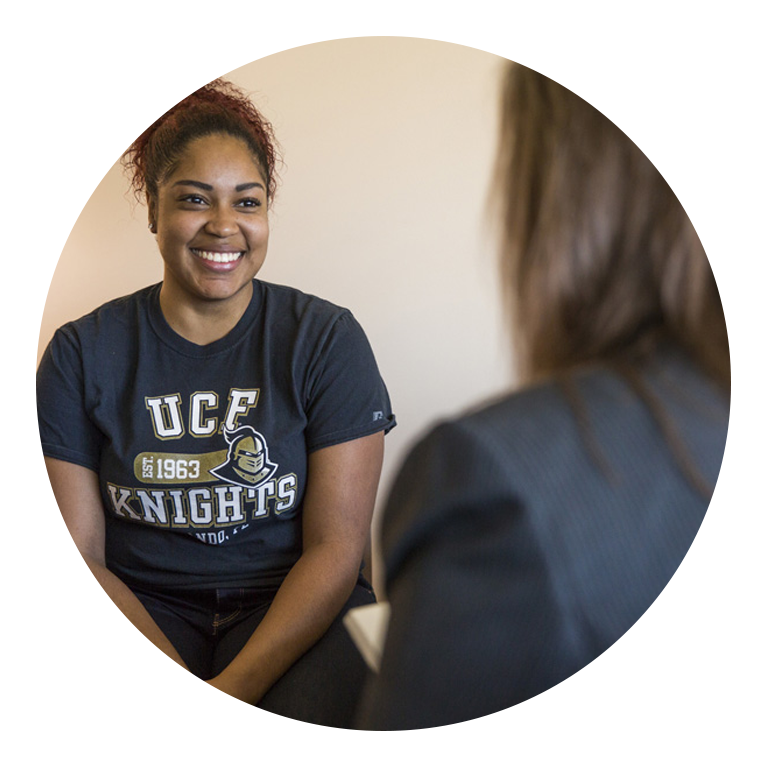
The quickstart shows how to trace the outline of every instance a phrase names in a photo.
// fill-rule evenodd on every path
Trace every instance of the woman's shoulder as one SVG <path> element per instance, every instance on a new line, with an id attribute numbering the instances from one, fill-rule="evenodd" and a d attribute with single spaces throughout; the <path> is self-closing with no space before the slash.
<path id="1" fill-rule="evenodd" d="M 98 365 L 106 358 L 112 358 L 120 349 L 124 355 L 128 349 L 134 347 L 143 330 L 148 324 L 149 307 L 159 288 L 158 284 L 143 288 L 131 294 L 110 300 L 77 319 L 67 322 L 56 330 L 47 348 L 48 352 L 55 355 L 64 355 L 73 359 L 91 360 Z"/>
<path id="2" fill-rule="evenodd" d="M 551 450 L 551 439 L 558 440 L 576 428 L 568 423 L 569 416 L 565 400 L 554 382 L 544 382 L 518 391 L 500 394 L 454 416 L 439 419 L 426 426 L 407 453 L 395 484 L 395 492 L 412 493 L 414 487 L 432 496 L 437 493 L 456 498 L 467 492 L 476 495 L 478 486 L 485 489 L 513 482 L 517 467 L 525 463 L 542 450 Z"/>
<path id="3" fill-rule="evenodd" d="M 259 280 L 258 283 L 261 287 L 264 303 L 278 310 L 291 310 L 300 315 L 307 314 L 320 317 L 336 317 L 349 313 L 348 309 L 318 296 L 293 287 Z"/>
<path id="4" fill-rule="evenodd" d="M 334 342 L 355 344 L 363 341 L 365 335 L 364 331 L 350 309 L 336 304 L 328 300 L 292 287 L 273 283 L 258 281 L 263 310 L 260 314 L 261 320 L 270 333 L 286 334 L 295 339 L 305 341 L 310 348 L 323 349 Z"/>
<path id="5" fill-rule="evenodd" d="M 120 330 L 134 322 L 137 314 L 147 309 L 159 290 L 160 283 L 142 288 L 130 294 L 109 300 L 82 316 L 63 324 L 59 329 L 59 333 L 78 336 L 87 335 L 94 332 L 107 333 L 111 330 Z"/>
<path id="6" fill-rule="evenodd" d="M 566 397 L 556 381 L 547 380 L 510 392 L 502 393 L 474 405 L 453 417 L 443 419 L 434 424 L 424 436 L 422 441 L 436 444 L 440 443 L 459 442 L 465 446 L 470 443 L 477 449 L 483 449 L 493 453 L 506 455 L 516 450 L 526 453 L 535 446 L 553 439 L 561 439 L 575 427 Z"/>
<path id="7" fill-rule="evenodd" d="M 636 523 L 663 507 L 673 508 L 694 535 L 707 505 L 694 491 L 678 468 L 659 418 L 667 419 L 708 482 L 715 482 L 721 462 L 727 430 L 726 406 L 705 375 L 681 355 L 658 359 L 640 372 L 650 391 L 651 406 L 626 378 L 610 366 L 598 365 L 573 371 L 566 379 L 550 379 L 500 397 L 432 426 L 410 451 L 395 482 L 384 519 L 383 536 L 386 555 L 396 565 L 420 536 L 443 527 L 449 519 L 460 521 L 486 518 L 499 508 L 502 517 L 512 508 L 538 530 L 559 529 L 567 526 Z"/>
<path id="8" fill-rule="evenodd" d="M 597 365 L 581 368 L 566 376 L 547 379 L 477 405 L 458 415 L 429 425 L 410 453 L 410 461 L 423 467 L 426 462 L 450 477 L 471 465 L 473 475 L 480 471 L 500 483 L 512 483 L 519 489 L 544 481 L 551 482 L 552 472 L 564 481 L 571 475 L 586 476 L 594 457 L 589 446 L 595 445 L 631 470 L 640 463 L 651 467 L 654 461 L 666 465 L 665 433 L 658 419 L 667 420 L 695 454 L 705 452 L 707 465 L 720 461 L 727 430 L 728 401 L 710 380 L 681 353 L 661 354 L 639 372 L 644 389 L 638 391 L 634 383 L 610 365 Z"/>

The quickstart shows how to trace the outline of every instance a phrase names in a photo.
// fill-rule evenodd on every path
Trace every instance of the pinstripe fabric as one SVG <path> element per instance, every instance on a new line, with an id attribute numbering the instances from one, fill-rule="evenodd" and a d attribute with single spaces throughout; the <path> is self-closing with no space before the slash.
<path id="1" fill-rule="evenodd" d="M 456 420 L 439 424 L 410 453 L 388 499 L 382 530 L 388 597 L 393 608 L 380 675 L 369 685 L 359 724 L 367 729 L 405 729 L 444 725 L 493 713 L 537 695 L 584 667 L 622 636 L 651 605 L 680 565 L 702 522 L 709 503 L 688 482 L 647 406 L 618 374 L 596 368 L 577 373 L 572 380 L 583 410 L 578 420 L 559 386 L 545 382 Z M 667 349 L 641 372 L 644 381 L 663 406 L 698 469 L 713 488 L 722 460 L 728 421 L 729 403 L 681 354 Z M 595 462 L 590 442 L 597 445 L 609 470 Z"/>

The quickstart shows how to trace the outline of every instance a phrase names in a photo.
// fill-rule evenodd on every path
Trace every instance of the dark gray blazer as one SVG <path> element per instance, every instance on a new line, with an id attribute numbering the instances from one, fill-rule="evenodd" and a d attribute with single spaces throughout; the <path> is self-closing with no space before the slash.
<path id="1" fill-rule="evenodd" d="M 708 506 L 708 498 L 693 489 L 649 408 L 621 376 L 607 369 L 593 368 L 573 375 L 576 408 L 557 383 L 548 383 L 525 390 L 465 417 L 439 425 L 413 449 L 394 484 L 383 518 L 382 542 L 392 614 L 380 673 L 368 688 L 358 726 L 369 729 L 411 729 L 449 724 L 497 712 L 545 691 L 587 665 L 624 634 L 649 607 L 671 578 L 695 537 Z M 666 349 L 641 371 L 641 376 L 683 442 L 683 450 L 713 489 L 722 461 L 729 414 L 729 400 L 680 353 Z"/>

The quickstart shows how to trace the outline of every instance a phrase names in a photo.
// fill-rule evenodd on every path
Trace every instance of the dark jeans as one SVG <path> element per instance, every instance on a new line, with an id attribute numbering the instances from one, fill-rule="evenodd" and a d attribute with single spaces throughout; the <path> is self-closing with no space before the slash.
<path id="1" fill-rule="evenodd" d="M 134 590 L 136 595 L 195 675 L 203 679 L 210 679 L 224 669 L 246 643 L 265 615 L 276 592 L 272 589 L 246 588 L 230 588 L 201 591 L 177 590 L 160 594 Z M 342 624 L 342 618 L 348 609 L 375 602 L 373 591 L 361 576 L 350 598 L 322 638 L 292 665 L 258 703 L 256 707 L 293 719 L 332 727 L 353 728 L 357 705 L 366 677 L 366 665 Z"/>

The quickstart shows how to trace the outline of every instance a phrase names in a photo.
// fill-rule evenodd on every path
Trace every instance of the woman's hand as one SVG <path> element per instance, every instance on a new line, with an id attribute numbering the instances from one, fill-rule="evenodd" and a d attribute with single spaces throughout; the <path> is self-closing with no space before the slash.
<path id="1" fill-rule="evenodd" d="M 151 732 L 243 732 L 256 702 L 251 697 L 247 697 L 234 685 L 230 684 L 226 678 L 218 676 L 213 679 L 197 684 L 183 694 L 162 720 L 162 724 Z"/>
<path id="2" fill-rule="evenodd" d="M 244 647 L 225 669 L 207 683 L 241 700 L 255 704 L 296 660 L 321 638 L 348 599 L 357 580 L 360 564 L 368 538 L 383 457 L 383 431 L 369 436 L 316 451 L 309 456 L 309 471 L 303 509 L 303 553 L 286 577 L 266 615 Z"/>

